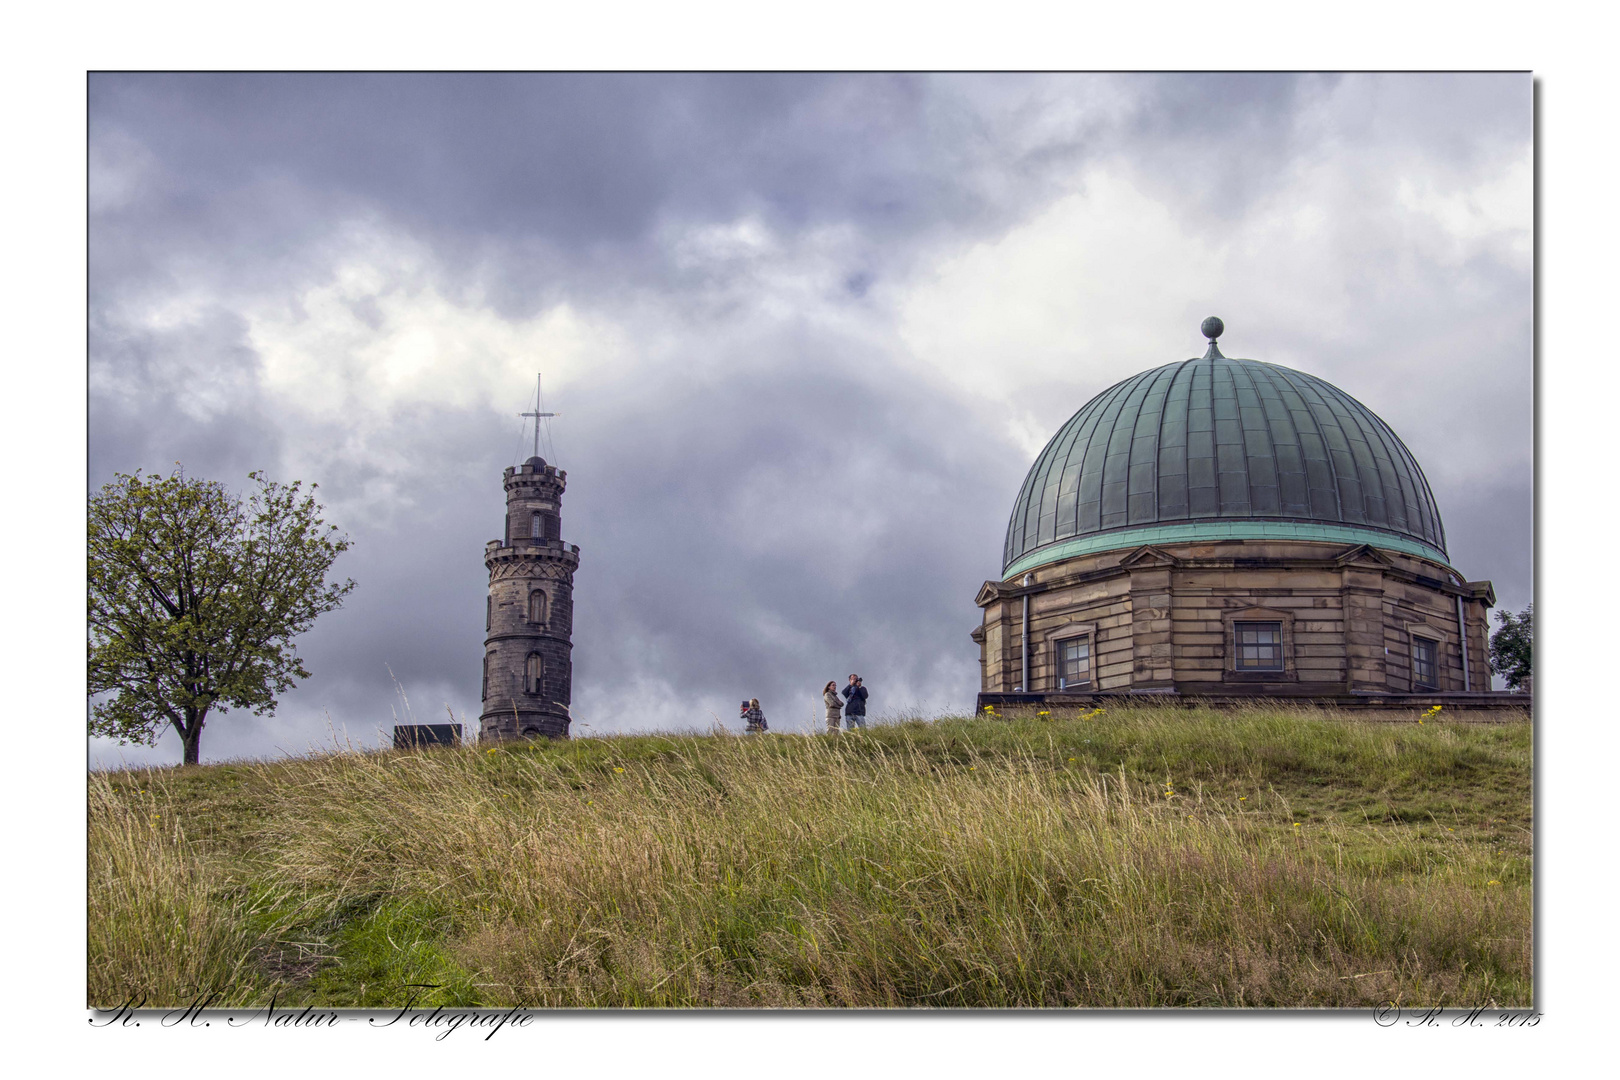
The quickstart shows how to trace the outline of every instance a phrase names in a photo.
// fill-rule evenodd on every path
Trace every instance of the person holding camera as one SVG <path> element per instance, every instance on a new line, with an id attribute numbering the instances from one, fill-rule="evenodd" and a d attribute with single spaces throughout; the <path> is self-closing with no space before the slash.
<path id="1" fill-rule="evenodd" d="M 760 707 L 759 699 L 755 698 L 742 703 L 741 717 L 746 721 L 746 733 L 762 733 L 768 729 L 767 721 Z"/>
<path id="2" fill-rule="evenodd" d="M 865 726 L 866 704 L 868 693 L 859 675 L 852 673 L 849 677 L 849 684 L 843 689 L 842 694 L 845 700 L 844 709 L 846 728 L 852 730 L 858 727 L 864 730 Z"/>

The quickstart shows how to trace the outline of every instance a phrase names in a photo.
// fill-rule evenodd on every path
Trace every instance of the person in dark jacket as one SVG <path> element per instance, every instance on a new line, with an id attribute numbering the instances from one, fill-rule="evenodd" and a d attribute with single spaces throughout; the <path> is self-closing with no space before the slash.
<path id="1" fill-rule="evenodd" d="M 846 729 L 865 728 L 866 702 L 869 693 L 863 684 L 860 676 L 852 673 L 849 677 L 850 683 L 841 691 L 845 701 L 844 710 Z"/>
<path id="2" fill-rule="evenodd" d="M 751 733 L 759 733 L 767 730 L 767 721 L 760 707 L 758 698 L 750 700 L 747 706 L 742 711 L 741 716 L 746 720 L 746 732 Z"/>
<path id="3" fill-rule="evenodd" d="M 839 695 L 836 681 L 829 681 L 824 688 L 824 704 L 826 708 L 826 715 L 827 729 L 830 734 L 839 732 L 843 703 Z"/>

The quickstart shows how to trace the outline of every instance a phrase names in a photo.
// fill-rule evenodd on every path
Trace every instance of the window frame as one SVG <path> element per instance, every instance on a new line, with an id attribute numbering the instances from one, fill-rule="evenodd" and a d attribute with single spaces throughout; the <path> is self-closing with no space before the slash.
<path id="1" fill-rule="evenodd" d="M 1440 691 L 1440 665 L 1442 641 L 1420 634 L 1412 634 L 1409 659 L 1411 688 L 1414 692 L 1421 691 Z M 1430 651 L 1428 667 L 1430 673 L 1429 682 L 1421 681 L 1419 674 L 1419 644 L 1428 646 Z"/>
<path id="2" fill-rule="evenodd" d="M 1052 642 L 1053 669 L 1051 676 L 1053 688 L 1059 692 L 1078 691 L 1090 692 L 1095 686 L 1095 669 L 1094 632 L 1089 630 L 1054 638 Z M 1069 643 L 1085 642 L 1085 678 L 1072 684 L 1067 683 L 1064 671 L 1064 647 Z"/>
<path id="3" fill-rule="evenodd" d="M 1064 618 L 1052 625 L 1039 626 L 1037 616 L 1029 638 L 1031 688 L 1046 687 L 1046 693 L 1093 693 L 1098 686 L 1097 655 L 1099 629 L 1094 617 Z M 1090 688 L 1085 690 L 1070 688 L 1059 690 L 1059 643 L 1087 636 L 1090 640 Z M 1020 627 L 1015 620 L 1010 627 L 1002 627 L 1001 637 L 1012 672 L 1007 685 L 1011 686 L 1018 677 L 1019 663 L 1016 653 Z M 988 645 L 990 633 L 997 629 L 999 624 L 986 624 L 986 641 Z"/>
<path id="4" fill-rule="evenodd" d="M 1242 674 L 1261 672 L 1272 673 L 1286 673 L 1288 664 L 1284 649 L 1283 622 L 1276 619 L 1233 619 L 1232 626 L 1233 671 Z M 1275 663 L 1246 663 L 1242 652 L 1245 647 L 1257 649 L 1274 649 Z M 1275 641 L 1244 642 L 1241 636 L 1245 630 L 1275 633 Z"/>
<path id="5" fill-rule="evenodd" d="M 1455 687 L 1461 678 L 1455 631 L 1443 624 L 1410 618 L 1397 632 L 1403 636 L 1406 650 L 1405 679 L 1408 693 L 1436 693 L 1445 691 L 1448 685 Z M 1417 682 L 1415 657 L 1416 643 L 1420 638 L 1434 645 L 1434 683 L 1421 685 Z M 1402 677 L 1397 661 L 1386 671 L 1386 678 L 1397 681 Z"/>
<path id="6" fill-rule="evenodd" d="M 548 598 L 544 590 L 536 588 L 530 590 L 526 611 L 526 618 L 531 625 L 546 626 L 547 616 Z M 539 607 L 538 618 L 536 614 L 536 601 L 538 597 Z"/>
<path id="7" fill-rule="evenodd" d="M 1221 654 L 1222 681 L 1229 684 L 1291 682 L 1300 680 L 1296 665 L 1294 634 L 1296 616 L 1292 610 L 1255 606 L 1231 609 L 1221 612 L 1223 639 Z M 1238 627 L 1242 623 L 1281 623 L 1281 667 L 1270 668 L 1238 667 L 1239 654 Z"/>
<path id="8" fill-rule="evenodd" d="M 545 664 L 542 654 L 536 651 L 532 651 L 526 656 L 524 671 L 524 693 L 529 696 L 539 696 L 543 690 Z"/>

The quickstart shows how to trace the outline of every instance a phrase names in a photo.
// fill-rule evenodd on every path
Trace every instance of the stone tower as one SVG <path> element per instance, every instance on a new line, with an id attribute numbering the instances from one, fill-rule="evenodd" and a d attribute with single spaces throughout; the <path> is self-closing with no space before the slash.
<path id="1" fill-rule="evenodd" d="M 505 537 L 486 546 L 485 564 L 489 572 L 480 733 L 481 740 L 568 736 L 570 723 L 572 600 L 573 574 L 578 565 L 578 546 L 564 544 L 560 537 L 560 502 L 567 475 L 535 455 L 518 467 L 503 471 L 507 505 Z"/>

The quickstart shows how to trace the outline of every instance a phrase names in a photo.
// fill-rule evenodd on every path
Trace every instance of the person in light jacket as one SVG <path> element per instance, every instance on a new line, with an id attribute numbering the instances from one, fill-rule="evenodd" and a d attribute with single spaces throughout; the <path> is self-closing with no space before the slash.
<path id="1" fill-rule="evenodd" d="M 828 682 L 824 688 L 824 702 L 826 709 L 826 718 L 828 733 L 839 733 L 843 703 L 839 695 L 836 680 Z"/>
<path id="2" fill-rule="evenodd" d="M 864 730 L 865 726 L 866 703 L 868 692 L 858 674 L 851 674 L 849 683 L 842 691 L 845 702 L 844 709 L 846 728 L 852 730 L 858 727 Z"/>

